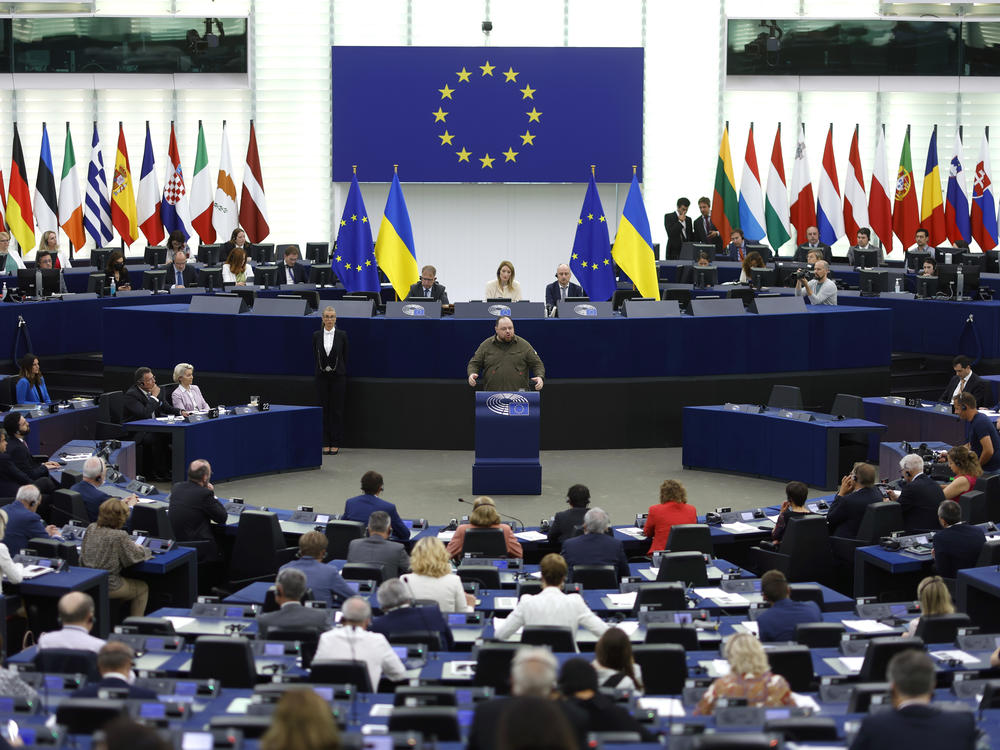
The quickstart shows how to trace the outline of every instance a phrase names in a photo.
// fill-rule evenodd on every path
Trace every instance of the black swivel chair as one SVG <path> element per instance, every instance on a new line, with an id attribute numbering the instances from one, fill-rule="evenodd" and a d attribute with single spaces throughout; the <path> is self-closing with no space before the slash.
<path id="1" fill-rule="evenodd" d="M 83 478 L 82 472 L 64 467 L 61 471 L 60 487 L 64 489 L 69 489 Z"/>
<path id="2" fill-rule="evenodd" d="M 384 579 L 384 567 L 383 563 L 346 563 L 342 566 L 341 573 L 342 577 L 346 580 L 374 581 L 376 584 L 380 584 Z"/>
<path id="3" fill-rule="evenodd" d="M 499 569 L 492 565 L 478 565 L 464 564 L 459 566 L 457 572 L 460 578 L 464 582 L 473 581 L 479 583 L 480 587 L 487 589 L 499 589 L 501 586 Z"/>
<path id="4" fill-rule="evenodd" d="M 325 532 L 328 540 L 327 561 L 334 559 L 341 559 L 346 560 L 349 546 L 351 541 L 365 536 L 367 528 L 366 524 L 361 522 L 342 520 L 332 520 L 327 523 Z"/>
<path id="5" fill-rule="evenodd" d="M 809 717 L 794 717 L 787 719 L 777 719 L 764 722 L 764 731 L 768 733 L 776 733 L 782 735 L 787 742 L 795 742 L 799 743 L 814 742 L 834 743 L 838 738 L 838 730 L 836 721 L 829 717 L 807 716 Z"/>
<path id="6" fill-rule="evenodd" d="M 99 440 L 112 439 L 117 439 L 121 440 L 128 439 L 129 433 L 122 427 L 123 417 L 124 396 L 123 391 L 118 390 L 100 394 L 97 400 L 98 412 L 95 433 L 95 438 Z"/>
<path id="7" fill-rule="evenodd" d="M 387 640 L 394 645 L 424 645 L 428 651 L 445 651 L 443 640 L 440 631 L 424 630 L 415 630 L 413 631 L 403 631 L 392 633 L 387 636 Z"/>
<path id="8" fill-rule="evenodd" d="M 440 706 L 402 707 L 396 706 L 390 716 L 388 726 L 389 732 L 418 732 L 432 742 L 461 742 L 461 735 L 458 718 L 458 711 L 457 707 Z"/>
<path id="9" fill-rule="evenodd" d="M 172 539 L 176 538 L 169 519 L 167 506 L 153 506 L 145 504 L 138 504 L 133 507 L 130 514 L 131 528 L 145 531 L 153 537 L 164 539 Z"/>
<path id="10" fill-rule="evenodd" d="M 822 610 L 824 606 L 823 589 L 819 584 L 799 583 L 793 583 L 789 585 L 790 597 L 793 601 L 812 601 Z"/>
<path id="11" fill-rule="evenodd" d="M 812 648 L 820 648 L 837 647 L 841 642 L 846 628 L 840 623 L 833 623 L 819 622 L 817 623 L 804 623 L 796 625 L 796 642 Z"/>
<path id="12" fill-rule="evenodd" d="M 79 492 L 67 489 L 58 489 L 51 495 L 50 512 L 51 522 L 58 526 L 63 526 L 71 520 L 86 524 L 90 522 L 87 509 Z"/>
<path id="13" fill-rule="evenodd" d="M 257 681 L 253 651 L 249 640 L 241 636 L 201 636 L 196 639 L 191 665 L 191 676 L 196 679 L 217 679 L 224 688 L 253 688 Z"/>
<path id="14" fill-rule="evenodd" d="M 230 564 L 229 579 L 236 588 L 252 582 L 273 579 L 280 566 L 291 561 L 298 552 L 298 547 L 286 547 L 284 537 L 276 514 L 271 512 L 246 510 L 240 516 Z"/>
<path id="15" fill-rule="evenodd" d="M 577 651 L 573 628 L 562 626 L 525 626 L 522 631 L 521 644 L 548 646 L 555 652 L 573 652 Z"/>
<path id="16" fill-rule="evenodd" d="M 685 584 L 676 582 L 641 582 L 636 589 L 637 594 L 633 614 L 637 615 L 641 610 L 682 610 L 686 608 L 686 601 Z"/>
<path id="17" fill-rule="evenodd" d="M 467 555 L 494 558 L 507 556 L 506 540 L 502 529 L 466 529 L 462 550 L 463 556 Z"/>
<path id="18" fill-rule="evenodd" d="M 119 699 L 93 698 L 65 698 L 59 703 L 56 713 L 56 722 L 64 727 L 68 733 L 91 735 L 101 729 L 111 721 L 125 714 L 127 705 L 125 700 Z"/>
<path id="19" fill-rule="evenodd" d="M 987 498 L 985 492 L 977 489 L 968 491 L 961 495 L 957 500 L 960 506 L 962 514 L 962 521 L 968 524 L 972 525 L 984 523 L 988 520 Z"/>
<path id="20" fill-rule="evenodd" d="M 798 645 L 777 646 L 767 649 L 767 656 L 773 673 L 783 676 L 788 682 L 792 690 L 798 692 L 806 692 L 815 689 L 814 683 L 815 679 L 813 668 L 811 649 L 807 646 Z"/>
<path id="21" fill-rule="evenodd" d="M 954 643 L 957 637 L 959 628 L 967 627 L 972 623 L 967 613 L 957 613 L 921 616 L 917 625 L 915 635 L 926 643 Z"/>
<path id="22" fill-rule="evenodd" d="M 698 643 L 697 630 L 693 625 L 667 622 L 647 623 L 644 644 L 679 644 L 687 651 L 698 651 Z"/>
<path id="23" fill-rule="evenodd" d="M 706 524 L 676 524 L 671 527 L 665 549 L 670 552 L 677 552 L 694 551 L 707 554 L 713 554 L 713 546 L 711 538 L 710 527 Z"/>
<path id="24" fill-rule="evenodd" d="M 874 638 L 869 641 L 865 654 L 864 661 L 859 676 L 861 682 L 884 682 L 886 678 L 886 671 L 889 661 L 895 654 L 908 649 L 924 650 L 924 641 L 917 637 L 908 638 L 900 636 L 891 636 Z"/>
<path id="25" fill-rule="evenodd" d="M 618 589 L 619 581 L 617 568 L 613 565 L 575 565 L 570 572 L 572 582 L 580 584 L 586 589 L 590 590 L 599 589 Z"/>
<path id="26" fill-rule="evenodd" d="M 708 584 L 708 580 L 705 560 L 701 552 L 688 551 L 684 552 L 669 552 L 660 556 L 660 565 L 657 577 L 657 582 L 665 582 L 678 581 L 690 586 L 704 586 Z"/>
<path id="27" fill-rule="evenodd" d="M 853 561 L 855 552 L 860 547 L 879 543 L 880 539 L 904 528 L 902 509 L 898 502 L 886 502 L 873 502 L 865 509 L 865 513 L 859 526 L 857 539 L 850 539 L 839 537 L 831 537 L 830 542 L 835 557 L 840 560 Z M 803 522 L 800 518 L 797 523 Z"/>
<path id="28" fill-rule="evenodd" d="M 94 652 L 71 649 L 52 648 L 38 650 L 35 655 L 32 664 L 35 671 L 47 673 L 82 674 L 87 676 L 88 681 L 95 681 L 100 679 L 99 672 L 97 668 L 97 654 Z"/>
<path id="29" fill-rule="evenodd" d="M 685 648 L 677 644 L 633 645 L 633 658 L 640 666 L 646 693 L 652 695 L 676 695 L 682 693 L 688 674 Z"/>
<path id="30" fill-rule="evenodd" d="M 311 665 L 309 677 L 309 682 L 324 684 L 349 684 L 354 685 L 357 692 L 364 693 L 369 693 L 373 692 L 366 663 L 358 660 L 314 660 Z"/>
<path id="31" fill-rule="evenodd" d="M 1000 564 L 1000 541 L 987 541 L 984 545 L 977 560 L 976 567 L 982 567 Z"/>
<path id="32" fill-rule="evenodd" d="M 825 517 L 813 515 L 796 519 L 789 523 L 779 549 L 774 551 L 757 547 L 749 549 L 749 567 L 759 574 L 772 569 L 781 570 L 789 581 L 823 581 L 829 579 L 834 567 L 834 561 L 831 551 L 828 527 Z"/>
<path id="33" fill-rule="evenodd" d="M 986 508 L 987 520 L 995 523 L 1000 521 L 1000 474 L 993 473 L 983 475 L 977 479 L 977 487 L 986 495 Z"/>
<path id="34" fill-rule="evenodd" d="M 474 685 L 492 687 L 498 695 L 509 694 L 510 690 L 509 676 L 511 661 L 522 644 L 509 642 L 488 642 L 480 645 L 475 654 L 476 664 L 474 680 Z"/>
<path id="35" fill-rule="evenodd" d="M 778 385 L 773 385 L 767 404 L 770 407 L 789 409 L 803 409 L 803 403 L 801 390 L 798 386 Z"/>
<path id="36" fill-rule="evenodd" d="M 272 627 L 267 629 L 267 639 L 277 641 L 292 641 L 299 642 L 303 668 L 308 669 L 315 655 L 320 635 L 320 631 L 316 629 L 289 629 Z"/>

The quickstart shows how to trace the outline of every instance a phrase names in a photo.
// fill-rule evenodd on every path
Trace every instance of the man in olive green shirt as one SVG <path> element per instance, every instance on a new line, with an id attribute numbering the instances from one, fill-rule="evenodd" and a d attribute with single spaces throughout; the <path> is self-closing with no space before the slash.
<path id="1" fill-rule="evenodd" d="M 497 320 L 495 336 L 489 338 L 478 347 L 467 368 L 469 385 L 475 387 L 482 371 L 484 391 L 517 391 L 532 388 L 537 391 L 542 390 L 545 372 L 543 362 L 528 341 L 514 336 L 514 328 L 511 318 L 504 316 Z M 535 377 L 529 377 L 529 371 L 534 373 Z"/>

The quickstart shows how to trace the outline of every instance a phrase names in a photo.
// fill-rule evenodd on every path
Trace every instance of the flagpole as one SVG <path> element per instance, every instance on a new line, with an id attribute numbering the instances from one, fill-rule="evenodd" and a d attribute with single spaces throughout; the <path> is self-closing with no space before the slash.
<path id="1" fill-rule="evenodd" d="M 119 232 L 120 240 L 120 247 L 124 257 L 126 253 L 126 249 L 123 236 Z M 123 129 L 123 122 L 119 120 L 119 130 L 121 135 Z M 113 188 L 114 180 L 114 174 L 113 172 L 112 186 Z"/>

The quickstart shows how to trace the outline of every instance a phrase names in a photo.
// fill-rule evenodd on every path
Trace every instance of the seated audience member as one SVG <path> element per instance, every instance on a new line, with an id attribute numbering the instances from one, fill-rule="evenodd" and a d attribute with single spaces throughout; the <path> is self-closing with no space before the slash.
<path id="1" fill-rule="evenodd" d="M 239 249 L 246 253 L 249 251 L 250 246 L 245 231 L 241 228 L 237 227 L 232 231 L 230 240 L 222 245 L 221 254 L 226 257 L 235 249 Z"/>
<path id="2" fill-rule="evenodd" d="M 761 591 L 763 598 L 770 604 L 769 608 L 760 613 L 757 619 L 760 640 L 764 642 L 777 641 L 796 641 L 796 628 L 798 624 L 821 622 L 822 616 L 819 606 L 813 601 L 796 601 L 792 599 L 789 584 L 784 574 L 776 569 L 765 572 L 761 579 Z"/>
<path id="3" fill-rule="evenodd" d="M 348 563 L 378 563 L 382 565 L 383 578 L 394 578 L 409 569 L 409 558 L 403 545 L 399 542 L 389 541 L 389 514 L 383 511 L 373 511 L 368 520 L 368 536 L 352 540 L 349 545 L 347 559 Z"/>
<path id="4" fill-rule="evenodd" d="M 582 626 L 599 637 L 608 629 L 608 625 L 592 612 L 578 593 L 566 594 L 561 590 L 569 568 L 561 555 L 550 553 L 541 560 L 542 589 L 539 594 L 522 596 L 512 613 L 497 628 L 495 622 L 495 636 L 499 641 L 511 637 L 520 627 L 543 626 L 562 626 L 570 628 L 575 639 L 577 627 Z"/>
<path id="5" fill-rule="evenodd" d="M 371 620 L 371 607 L 365 599 L 359 596 L 352 596 L 345 601 L 341 609 L 341 618 L 339 626 L 323 633 L 320 637 L 314 661 L 331 660 L 358 660 L 366 663 L 373 691 L 377 689 L 382 675 L 392 681 L 401 681 L 407 674 L 402 662 L 392 649 L 385 636 L 368 630 Z"/>
<path id="6" fill-rule="evenodd" d="M 121 641 L 109 641 L 100 648 L 97 657 L 97 667 L 101 677 L 96 683 L 89 683 L 70 694 L 71 698 L 99 697 L 102 690 L 126 691 L 126 695 L 122 696 L 131 699 L 150 700 L 154 701 L 158 699 L 157 692 L 148 688 L 135 686 L 132 682 L 135 678 L 133 671 L 135 653 L 129 645 Z"/>
<path id="7" fill-rule="evenodd" d="M 568 489 L 566 501 L 570 507 L 555 514 L 552 519 L 548 534 L 548 542 L 553 545 L 560 544 L 568 539 L 583 534 L 583 519 L 590 501 L 590 493 L 588 488 L 581 484 L 575 484 Z"/>
<path id="8" fill-rule="evenodd" d="M 914 618 L 909 622 L 907 630 L 903 635 L 907 637 L 914 637 L 921 618 L 954 613 L 955 609 L 951 595 L 946 584 L 941 576 L 928 576 L 921 581 L 917 588 L 917 593 L 920 606 L 920 617 Z"/>
<path id="9" fill-rule="evenodd" d="M 711 715 L 719 699 L 744 699 L 749 706 L 762 707 L 793 706 L 794 702 L 789 685 L 785 678 L 771 672 L 766 653 L 757 637 L 749 633 L 739 633 L 731 636 L 726 640 L 723 652 L 730 666 L 730 673 L 726 676 L 715 679 L 699 701 L 694 711 L 695 715 Z"/>
<path id="10" fill-rule="evenodd" d="M 187 481 L 179 482 L 173 486 L 170 494 L 168 510 L 168 518 L 178 542 L 197 542 L 199 563 L 216 561 L 218 557 L 218 552 L 212 522 L 222 527 L 226 524 L 228 516 L 224 505 L 216 499 L 211 481 L 211 465 L 206 460 L 195 460 L 189 465 Z"/>
<path id="11" fill-rule="evenodd" d="M 890 500 L 899 502 L 903 515 L 904 529 L 908 534 L 920 531 L 934 530 L 937 526 L 937 509 L 946 497 L 940 485 L 924 472 L 924 460 L 917 454 L 908 454 L 901 459 L 899 463 L 904 484 L 900 493 L 888 489 L 888 495 Z"/>
<path id="12" fill-rule="evenodd" d="M 560 708 L 561 705 L 570 706 L 569 701 L 530 697 L 515 697 L 507 700 L 498 718 L 496 730 L 496 746 L 505 750 L 576 750 L 583 746 L 573 731 L 580 728 L 572 726 Z"/>
<path id="13" fill-rule="evenodd" d="M 742 262 L 741 273 L 739 279 L 739 283 L 749 283 L 751 280 L 751 268 L 766 268 L 766 264 L 760 253 L 756 251 L 748 252 Z"/>
<path id="14" fill-rule="evenodd" d="M 865 226 L 858 229 L 856 237 L 857 244 L 849 248 L 847 255 L 848 265 L 855 268 L 860 264 L 855 254 L 857 250 L 877 250 L 877 263 L 879 266 L 884 265 L 884 253 L 882 248 L 877 248 L 870 243 L 871 235 L 871 230 Z"/>
<path id="15" fill-rule="evenodd" d="M 43 285 L 40 271 L 51 270 L 55 269 L 54 262 L 55 253 L 40 251 L 36 255 L 36 288 L 38 297 L 43 295 Z M 58 267 L 58 294 L 67 294 L 67 289 L 63 269 Z"/>
<path id="16" fill-rule="evenodd" d="M 600 687 L 628 689 L 641 694 L 644 689 L 640 666 L 634 662 L 631 641 L 625 631 L 617 627 L 609 627 L 599 639 L 595 646 L 593 666 L 597 672 Z"/>
<path id="17" fill-rule="evenodd" d="M 443 543 L 435 537 L 423 537 L 414 545 L 410 559 L 411 572 L 401 576 L 400 580 L 408 586 L 413 599 L 418 600 L 435 600 L 443 613 L 462 612 L 471 612 L 475 603 L 474 596 L 465 593 L 461 579 L 453 572 L 447 551 Z"/>
<path id="18" fill-rule="evenodd" d="M 238 248 L 234 248 L 228 254 L 222 268 L 222 279 L 224 284 L 233 284 L 237 286 L 244 286 L 254 283 L 254 276 L 252 267 L 248 260 L 245 250 Z"/>
<path id="19" fill-rule="evenodd" d="M 15 386 L 15 396 L 18 404 L 44 404 L 51 403 L 51 399 L 47 390 L 45 380 L 41 372 L 38 358 L 34 354 L 28 353 L 19 360 L 19 376 Z"/>
<path id="20" fill-rule="evenodd" d="M 712 260 L 708 253 L 704 252 L 700 252 L 698 257 L 696 261 L 695 260 L 695 265 L 699 266 L 704 267 L 711 265 Z"/>
<path id="21" fill-rule="evenodd" d="M 692 220 L 688 213 L 690 206 L 690 200 L 684 196 L 677 200 L 675 212 L 665 213 L 664 218 L 664 224 L 668 237 L 665 258 L 671 260 L 679 257 L 683 243 L 694 241 L 695 235 Z"/>
<path id="22" fill-rule="evenodd" d="M 946 499 L 953 500 L 970 491 L 974 490 L 978 479 L 983 473 L 976 454 L 964 446 L 956 446 L 949 450 L 947 454 L 948 467 L 955 477 L 948 485 L 944 487 L 942 493 Z"/>
<path id="23" fill-rule="evenodd" d="M 936 683 L 936 669 L 934 660 L 923 650 L 908 649 L 894 655 L 888 663 L 887 678 L 890 683 L 893 709 L 869 713 L 862 718 L 860 728 L 851 745 L 849 750 L 911 750 L 915 748 L 947 748 L 955 750 L 972 750 L 977 744 L 977 732 L 975 718 L 971 711 L 952 711 L 940 710 L 931 704 Z"/>
<path id="24" fill-rule="evenodd" d="M 26 474 L 15 464 L 13 459 L 7 452 L 7 435 L 5 431 L 0 431 L 0 495 L 8 497 L 17 493 L 21 486 L 32 486 L 36 488 L 30 477 Z"/>
<path id="25" fill-rule="evenodd" d="M 382 614 L 374 618 L 369 628 L 372 632 L 384 634 L 387 639 L 394 634 L 420 632 L 424 631 L 438 633 L 444 651 L 452 651 L 454 643 L 450 628 L 440 609 L 434 605 L 415 606 L 409 587 L 398 578 L 390 578 L 379 585 L 377 591 L 377 600 Z"/>
<path id="26" fill-rule="evenodd" d="M 806 255 L 805 261 L 808 265 L 813 266 L 821 260 L 824 260 L 823 253 L 818 250 L 810 250 Z"/>
<path id="27" fill-rule="evenodd" d="M 878 477 L 874 466 L 860 462 L 855 464 L 852 473 L 843 477 L 838 492 L 830 506 L 827 518 L 831 536 L 856 539 L 861 522 L 868 505 L 884 500 L 881 494 L 874 486 Z"/>
<path id="28" fill-rule="evenodd" d="M 282 566 L 279 571 L 293 568 L 303 573 L 306 577 L 307 585 L 312 591 L 315 600 L 324 602 L 331 607 L 355 594 L 355 590 L 346 582 L 335 567 L 324 563 L 328 546 L 328 538 L 324 533 L 314 530 L 304 534 L 298 539 L 299 558 Z"/>
<path id="29" fill-rule="evenodd" d="M 935 247 L 929 244 L 929 231 L 923 227 L 919 227 L 916 231 L 914 237 L 915 244 L 914 251 L 919 252 L 924 252 L 929 253 L 933 258 L 935 249 Z"/>
<path id="30" fill-rule="evenodd" d="M 814 515 L 806 506 L 808 487 L 802 482 L 794 481 L 788 483 L 785 488 L 786 499 L 782 504 L 771 538 L 775 544 L 780 545 L 789 523 L 799 518 L 810 515 Z"/>
<path id="31" fill-rule="evenodd" d="M 796 277 L 795 296 L 807 296 L 811 304 L 837 306 L 837 286 L 829 277 L 829 262 L 821 260 L 816 262 L 813 268 L 814 278 L 807 281 L 802 277 Z"/>
<path id="32" fill-rule="evenodd" d="M 24 565 L 13 561 L 8 547 L 2 542 L 0 542 L 0 572 L 3 576 L 3 580 L 7 583 L 13 585 L 20 583 L 23 579 Z M 5 511 L 0 508 L 0 540 L 5 536 L 7 522 L 7 515 Z M 4 695 L 1 691 L 0 695 Z"/>
<path id="33" fill-rule="evenodd" d="M 925 277 L 936 277 L 937 275 L 936 261 L 932 258 L 928 258 L 923 261 L 921 271 L 918 276 Z"/>
<path id="34" fill-rule="evenodd" d="M 741 229 L 733 229 L 730 238 L 731 241 L 726 250 L 728 256 L 730 261 L 742 262 L 746 258 L 747 252 L 747 248 L 745 238 Z"/>
<path id="35" fill-rule="evenodd" d="M 166 283 L 172 288 L 184 288 L 197 286 L 197 273 L 194 267 L 188 265 L 188 254 L 186 250 L 167 250 L 170 261 L 165 267 L 166 273 Z"/>
<path id="36" fill-rule="evenodd" d="M 208 411 L 210 407 L 202 396 L 199 386 L 193 384 L 193 365 L 186 363 L 180 363 L 174 367 L 173 376 L 173 381 L 178 384 L 171 396 L 172 403 L 178 410 L 195 411 Z"/>
<path id="37" fill-rule="evenodd" d="M 57 461 L 41 461 L 35 458 L 27 444 L 26 439 L 30 431 L 30 424 L 21 412 L 11 411 L 3 417 L 3 428 L 7 438 L 7 446 L 5 451 L 15 466 L 42 492 L 43 496 L 51 494 L 59 486 L 50 475 L 49 470 L 62 468 Z"/>
<path id="38" fill-rule="evenodd" d="M 598 676 L 594 667 L 583 658 L 575 657 L 563 663 L 559 677 L 559 687 L 565 698 L 583 711 L 587 718 L 584 729 L 587 733 L 596 732 L 634 732 L 640 735 L 642 742 L 653 742 L 654 738 L 627 710 L 616 703 L 614 699 L 599 691 Z"/>
<path id="39" fill-rule="evenodd" d="M 504 260 L 499 264 L 496 274 L 496 280 L 490 282 L 486 285 L 485 294 L 485 300 L 498 299 L 508 299 L 512 302 L 522 301 L 522 293 L 520 284 L 514 279 L 515 273 L 513 264 L 509 261 Z"/>
<path id="40" fill-rule="evenodd" d="M 301 602 L 307 591 L 307 577 L 301 570 L 284 567 L 278 572 L 275 583 L 275 600 L 280 608 L 276 611 L 257 614 L 256 620 L 260 638 L 266 638 L 270 629 L 303 630 L 320 633 L 330 629 L 330 609 L 306 607 Z"/>
<path id="41" fill-rule="evenodd" d="M 946 500 L 939 506 L 938 517 L 941 528 L 933 536 L 933 554 L 936 573 L 942 577 L 952 579 L 956 578 L 958 570 L 975 566 L 985 542 L 985 533 L 982 528 L 962 522 L 961 506 L 953 500 Z"/>
<path id="42" fill-rule="evenodd" d="M 523 558 L 523 552 L 522 547 L 509 525 L 501 523 L 500 516 L 492 499 L 484 496 L 475 499 L 472 511 L 469 516 L 469 523 L 460 524 L 446 548 L 451 558 L 458 558 L 462 556 L 466 531 L 471 528 L 480 529 L 501 529 L 505 539 L 507 556 L 514 558 Z"/>
<path id="43" fill-rule="evenodd" d="M 659 504 L 649 508 L 647 518 L 643 530 L 644 536 L 653 538 L 648 553 L 665 549 L 672 526 L 676 524 L 692 524 L 697 523 L 697 513 L 694 507 L 687 503 L 686 489 L 679 481 L 667 479 L 661 484 L 659 493 L 660 497 Z"/>
<path id="44" fill-rule="evenodd" d="M 114 250 L 109 254 L 105 269 L 105 293 L 110 294 L 112 281 L 114 282 L 116 291 L 131 291 L 131 286 L 129 273 L 126 267 L 125 258 L 123 254 L 120 250 Z"/>
<path id="45" fill-rule="evenodd" d="M 819 241 L 819 229 L 815 226 L 811 226 L 806 228 L 806 241 L 798 246 L 793 257 L 794 261 L 799 262 L 806 261 L 809 251 L 817 251 L 822 254 L 822 258 L 829 263 L 833 262 L 832 251 L 830 246 Z"/>
<path id="46" fill-rule="evenodd" d="M 567 540 L 563 543 L 562 555 L 570 569 L 571 577 L 573 568 L 577 565 L 610 565 L 616 567 L 619 578 L 629 577 L 629 566 L 622 542 L 606 534 L 611 525 L 610 518 L 606 511 L 596 507 L 587 511 L 584 517 L 584 534 Z"/>
<path id="47" fill-rule="evenodd" d="M 439 301 L 444 305 L 450 304 L 448 298 L 445 286 L 437 282 L 436 273 L 436 268 L 431 265 L 426 265 L 421 269 L 419 280 L 410 286 L 408 293 L 407 298 L 420 298 L 435 301 Z"/>
<path id="48" fill-rule="evenodd" d="M 545 300 L 547 308 L 551 310 L 561 301 L 565 301 L 567 297 L 579 297 L 584 296 L 584 292 L 581 286 L 571 281 L 571 277 L 572 273 L 570 267 L 566 264 L 559 264 L 556 270 L 556 280 L 546 286 L 545 293 Z"/>
<path id="49" fill-rule="evenodd" d="M 9 251 L 9 247 L 11 239 L 10 233 L 6 231 L 0 231 L 0 275 L 5 274 L 15 275 L 20 267 L 14 257 Z"/>
<path id="50" fill-rule="evenodd" d="M 36 512 L 41 502 L 41 494 L 37 487 L 31 484 L 27 484 L 17 489 L 15 500 L 2 508 L 7 516 L 7 525 L 2 541 L 13 554 L 18 554 L 29 545 L 27 540 L 38 537 L 43 538 L 47 536 L 61 540 L 60 528 L 54 525 L 44 525 L 41 518 Z M 0 453 L 2 453 L 4 440 L 0 433 Z"/>
<path id="51" fill-rule="evenodd" d="M 965 446 L 971 450 L 978 457 L 981 468 L 984 472 L 995 472 L 1000 470 L 1000 436 L 991 418 L 978 410 L 976 397 L 968 392 L 963 392 L 956 398 L 955 409 L 960 419 L 967 423 L 966 430 L 968 440 Z"/>
<path id="52" fill-rule="evenodd" d="M 941 403 L 951 403 L 963 393 L 970 393 L 975 397 L 977 405 L 992 403 L 991 392 L 991 384 L 972 371 L 972 359 L 964 355 L 958 355 L 953 360 L 953 366 L 954 374 L 938 399 Z"/>
<path id="53" fill-rule="evenodd" d="M 382 475 L 374 471 L 368 471 L 361 477 L 361 489 L 363 494 L 347 499 L 341 520 L 346 520 L 367 523 L 373 511 L 383 511 L 389 514 L 391 522 L 392 534 L 394 538 L 404 541 L 410 539 L 410 531 L 400 517 L 395 505 L 379 497 L 384 489 L 384 481 Z"/>
<path id="54" fill-rule="evenodd" d="M 300 253 L 297 245 L 286 245 L 283 250 L 284 261 L 281 267 L 281 276 L 280 283 L 287 284 L 305 283 L 308 279 L 308 273 L 305 267 L 298 264 Z"/>
<path id="55" fill-rule="evenodd" d="M 38 642 L 38 649 L 70 649 L 91 651 L 97 654 L 106 643 L 103 639 L 90 635 L 95 619 L 95 607 L 93 599 L 86 593 L 73 591 L 63 595 L 59 600 L 57 607 L 58 617 L 61 626 L 60 630 L 41 633 Z"/>
<path id="56" fill-rule="evenodd" d="M 87 510 L 89 523 L 97 521 L 100 506 L 111 497 L 99 489 L 105 482 L 106 466 L 103 458 L 92 456 L 85 460 L 82 471 L 82 479 L 71 486 L 71 490 L 79 493 Z M 129 508 L 133 507 L 138 501 L 137 495 L 133 494 L 123 500 Z M 86 519 L 74 519 L 82 522 Z"/>
<path id="57" fill-rule="evenodd" d="M 142 366 L 135 371 L 133 385 L 125 391 L 123 398 L 123 423 L 149 419 L 157 417 L 184 413 L 160 397 L 161 391 L 150 368 Z M 136 431 L 132 439 L 136 442 L 138 465 L 140 469 L 150 480 L 171 480 L 169 436 L 163 433 Z"/>
<path id="58" fill-rule="evenodd" d="M 179 230 L 173 230 L 168 236 L 166 244 L 168 256 L 172 257 L 176 252 L 183 252 L 187 260 L 190 255 L 190 249 L 187 243 L 187 238 L 183 232 Z"/>
<path id="59" fill-rule="evenodd" d="M 281 696 L 270 718 L 269 727 L 259 741 L 260 750 L 338 750 L 343 746 L 338 726 L 328 703 L 306 684 L 300 689 L 289 690 Z"/>
<path id="60" fill-rule="evenodd" d="M 123 528 L 129 514 L 129 506 L 119 498 L 109 498 L 100 507 L 97 521 L 87 527 L 80 550 L 80 564 L 85 567 L 108 570 L 108 598 L 129 600 L 131 616 L 141 616 L 145 614 L 149 591 L 148 584 L 144 581 L 122 577 L 121 570 L 148 559 L 153 555 L 150 549 L 137 545 Z"/>

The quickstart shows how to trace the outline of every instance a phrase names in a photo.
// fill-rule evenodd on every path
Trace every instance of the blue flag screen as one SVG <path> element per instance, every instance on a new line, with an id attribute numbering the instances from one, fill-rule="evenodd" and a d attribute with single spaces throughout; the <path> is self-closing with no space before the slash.
<path id="1" fill-rule="evenodd" d="M 630 182 L 633 165 L 642 165 L 643 49 L 635 48 L 332 47 L 333 143 L 333 181 L 351 181 L 354 164 L 362 181 L 390 182 L 395 163 L 407 182 L 588 182 L 592 163 L 601 182 Z"/>

